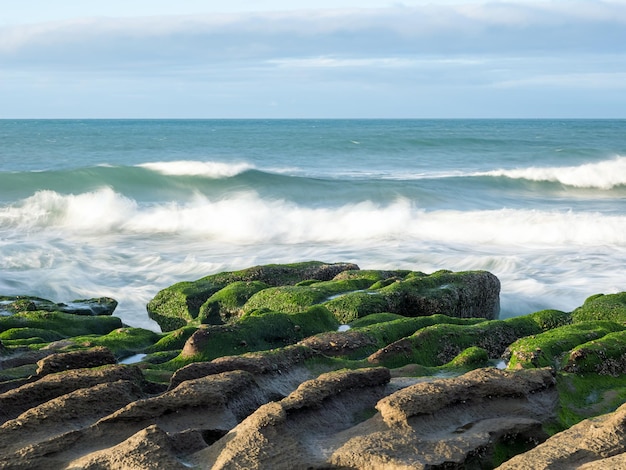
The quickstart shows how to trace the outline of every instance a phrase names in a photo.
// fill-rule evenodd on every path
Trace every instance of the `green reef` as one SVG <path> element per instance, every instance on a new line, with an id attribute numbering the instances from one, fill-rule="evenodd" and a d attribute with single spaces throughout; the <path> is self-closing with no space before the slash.
<path id="1" fill-rule="evenodd" d="M 81 300 L 60 304 L 31 296 L 0 297 L 0 385 L 27 379 L 35 373 L 35 363 L 54 352 L 78 351 L 98 347 L 107 348 L 118 361 L 136 354 L 143 355 L 136 363 L 147 381 L 165 387 L 177 370 L 194 363 L 213 361 L 235 356 L 285 364 L 297 357 L 300 366 L 317 371 L 386 367 L 396 376 L 418 377 L 428 375 L 455 374 L 478 368 L 499 366 L 511 370 L 549 367 L 555 372 L 559 401 L 558 417 L 548 431 L 553 433 L 592 416 L 614 410 L 626 400 L 626 293 L 593 295 L 572 312 L 545 310 L 514 318 L 498 319 L 500 283 L 493 274 L 482 271 L 424 273 L 405 270 L 360 270 L 355 264 L 311 262 L 257 266 L 237 271 L 214 274 L 195 281 L 181 282 L 159 291 L 147 306 L 148 315 L 160 325 L 161 332 L 129 327 L 112 314 L 117 302 L 109 298 Z"/>

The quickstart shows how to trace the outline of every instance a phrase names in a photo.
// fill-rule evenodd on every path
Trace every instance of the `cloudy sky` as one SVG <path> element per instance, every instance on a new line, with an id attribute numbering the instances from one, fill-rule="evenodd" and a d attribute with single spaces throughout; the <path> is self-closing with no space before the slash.
<path id="1" fill-rule="evenodd" d="M 565 117 L 626 118 L 626 0 L 395 1 L 375 0 L 219 0 L 61 0 L 0 0 L 0 118 L 141 118 L 297 118 L 372 117 L 397 118 Z"/>

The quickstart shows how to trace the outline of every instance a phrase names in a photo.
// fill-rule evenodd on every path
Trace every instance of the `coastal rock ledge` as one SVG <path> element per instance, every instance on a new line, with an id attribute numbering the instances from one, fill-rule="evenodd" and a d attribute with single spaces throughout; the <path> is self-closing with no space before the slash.
<path id="1" fill-rule="evenodd" d="M 572 312 L 546 310 L 504 320 L 497 319 L 500 285 L 496 277 L 484 271 L 423 273 L 403 270 L 362 270 L 350 263 L 305 262 L 287 265 L 270 265 L 214 275 L 162 290 L 148 305 L 149 314 L 163 325 L 163 333 L 129 327 L 113 314 L 115 300 L 86 301 L 92 313 L 86 314 L 83 303 L 72 313 L 62 304 L 27 296 L 6 297 L 0 320 L 0 469 L 477 469 L 565 469 L 626 468 L 626 293 L 594 295 Z"/>

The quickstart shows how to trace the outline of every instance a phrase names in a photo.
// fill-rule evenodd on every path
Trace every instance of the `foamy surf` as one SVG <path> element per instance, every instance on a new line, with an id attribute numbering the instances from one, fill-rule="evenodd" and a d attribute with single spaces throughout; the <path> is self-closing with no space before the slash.
<path id="1" fill-rule="evenodd" d="M 149 162 L 136 165 L 136 166 L 149 169 L 164 175 L 175 176 L 200 176 L 210 178 L 217 178 L 232 177 L 255 168 L 254 165 L 245 162 L 237 163 L 228 163 L 213 161 L 204 161 L 178 160 L 180 161 L 160 162 Z"/>
<path id="2" fill-rule="evenodd" d="M 557 182 L 569 186 L 580 188 L 593 188 L 607 190 L 620 186 L 626 185 L 626 157 L 619 156 L 613 159 L 573 166 L 553 167 L 532 167 L 507 170 L 500 169 L 476 174 L 487 176 L 502 176 L 514 179 L 524 179 L 532 181 L 542 181 Z"/>
<path id="3" fill-rule="evenodd" d="M 252 192 L 245 192 L 225 198 L 213 199 L 198 194 L 186 202 L 174 201 L 156 204 L 141 204 L 107 187 L 95 191 L 76 195 L 63 195 L 53 191 L 41 191 L 26 199 L 10 206 L 0 208 L 0 226 L 33 232 L 52 230 L 66 232 L 66 237 L 117 234 L 152 236 L 160 233 L 236 244 L 265 243 L 298 244 L 302 243 L 367 241 L 381 243 L 400 240 L 430 241 L 481 246 L 565 246 L 626 245 L 626 216 L 587 212 L 523 209 L 477 210 L 469 211 L 447 210 L 425 210 L 409 200 L 402 198 L 388 204 L 366 201 L 334 207 L 309 207 L 283 200 L 267 200 Z"/>

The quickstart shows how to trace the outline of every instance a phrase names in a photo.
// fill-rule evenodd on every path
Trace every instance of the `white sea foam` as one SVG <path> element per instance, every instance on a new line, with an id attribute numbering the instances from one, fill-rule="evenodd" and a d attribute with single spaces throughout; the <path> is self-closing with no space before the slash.
<path id="1" fill-rule="evenodd" d="M 0 211 L 0 220 L 22 228 L 35 229 L 58 229 L 87 234 L 113 232 L 141 233 L 147 235 L 158 233 L 183 234 L 239 243 L 253 243 L 275 241 L 296 243 L 307 242 L 417 237 L 451 242 L 524 244 L 529 243 L 596 243 L 604 241 L 615 243 L 615 237 L 622 241 L 626 232 L 624 217 L 610 217 L 594 214 L 555 213 L 527 210 L 470 211 L 439 211 L 427 212 L 413 207 L 408 201 L 400 200 L 386 206 L 365 202 L 334 208 L 308 208 L 284 201 L 263 200 L 253 193 L 245 193 L 227 199 L 211 200 L 201 196 L 187 202 L 140 207 L 133 201 L 106 187 L 97 191 L 76 195 L 64 195 L 51 191 L 41 191 L 17 205 Z"/>
<path id="2" fill-rule="evenodd" d="M 228 163 L 211 161 L 207 161 L 179 160 L 181 161 L 159 162 L 150 162 L 136 165 L 165 175 L 176 176 L 201 176 L 211 178 L 215 178 L 232 177 L 251 169 L 255 169 L 253 165 L 244 162 L 238 163 Z"/>
<path id="3" fill-rule="evenodd" d="M 53 191 L 41 191 L 17 204 L 0 209 L 0 225 L 13 227 L 19 230 L 65 230 L 68 236 L 84 234 L 90 236 L 109 233 L 135 235 L 172 234 L 237 244 L 262 243 L 290 243 L 415 240 L 477 245 L 528 246 L 614 245 L 626 246 L 626 216 L 587 212 L 506 209 L 465 211 L 451 210 L 424 211 L 403 198 L 384 206 L 369 201 L 332 208 L 312 208 L 281 200 L 262 199 L 255 193 L 242 193 L 223 199 L 212 200 L 200 195 L 188 201 L 162 204 L 142 205 L 106 187 L 99 190 L 76 195 L 62 195 Z"/>
<path id="4" fill-rule="evenodd" d="M 475 174 L 489 176 L 502 176 L 515 179 L 525 179 L 535 181 L 545 181 L 558 182 L 570 186 L 582 188 L 594 188 L 606 190 L 622 185 L 626 185 L 626 156 L 619 156 L 613 159 L 592 163 L 588 163 L 577 166 L 549 167 L 532 167 L 506 170 L 502 169 Z"/>

